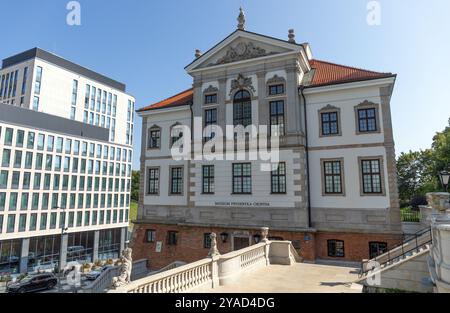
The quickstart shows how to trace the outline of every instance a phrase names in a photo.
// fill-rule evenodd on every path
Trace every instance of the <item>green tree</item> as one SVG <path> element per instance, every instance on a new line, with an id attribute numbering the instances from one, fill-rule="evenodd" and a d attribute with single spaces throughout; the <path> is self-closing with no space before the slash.
<path id="1" fill-rule="evenodd" d="M 132 171 L 131 191 L 131 198 L 132 200 L 137 202 L 139 199 L 140 180 L 140 172 L 138 171 Z"/>
<path id="2" fill-rule="evenodd" d="M 410 202 L 415 198 L 422 197 L 428 192 L 439 191 L 441 187 L 439 180 L 439 172 L 445 169 L 448 170 L 450 165 L 450 118 L 449 124 L 444 131 L 438 133 L 433 137 L 433 141 L 430 149 L 416 152 L 402 153 L 399 157 L 397 161 L 398 181 L 400 198 L 403 203 Z"/>

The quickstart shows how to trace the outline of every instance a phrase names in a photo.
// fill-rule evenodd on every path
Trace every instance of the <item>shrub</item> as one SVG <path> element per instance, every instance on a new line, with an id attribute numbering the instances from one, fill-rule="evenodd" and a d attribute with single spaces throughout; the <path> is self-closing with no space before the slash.
<path id="1" fill-rule="evenodd" d="M 411 200 L 410 202 L 410 206 L 414 209 L 419 209 L 419 206 L 426 205 L 427 205 L 427 203 L 426 196 L 422 195 L 415 195 Z"/>
<path id="2" fill-rule="evenodd" d="M 106 262 L 107 265 L 113 265 L 114 263 L 113 259 L 108 259 Z"/>

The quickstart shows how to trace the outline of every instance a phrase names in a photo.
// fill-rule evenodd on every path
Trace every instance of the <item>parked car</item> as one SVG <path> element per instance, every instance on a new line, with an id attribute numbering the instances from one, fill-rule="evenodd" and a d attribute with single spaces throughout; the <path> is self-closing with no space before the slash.
<path id="1" fill-rule="evenodd" d="M 17 282 L 11 282 L 6 286 L 7 292 L 12 293 L 24 293 L 33 292 L 41 290 L 48 290 L 52 289 L 57 285 L 58 281 L 57 277 L 52 273 L 45 273 L 43 274 L 31 275 L 24 278 Z"/>
<path id="2" fill-rule="evenodd" d="M 108 266 L 110 265 L 102 267 L 100 270 L 95 270 L 88 273 L 85 276 L 87 280 L 96 280 L 102 273 L 110 268 L 114 267 L 112 266 Z"/>

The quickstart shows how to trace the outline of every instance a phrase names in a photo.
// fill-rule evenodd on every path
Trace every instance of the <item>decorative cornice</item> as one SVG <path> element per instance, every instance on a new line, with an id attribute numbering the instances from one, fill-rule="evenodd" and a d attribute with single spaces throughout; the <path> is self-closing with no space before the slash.
<path id="1" fill-rule="evenodd" d="M 217 65 L 225 64 L 239 61 L 262 57 L 270 55 L 277 54 L 277 52 L 268 52 L 264 49 L 256 46 L 251 42 L 240 42 L 234 47 L 230 46 L 227 51 L 225 55 L 214 63 L 209 64 L 210 66 Z"/>
<path id="2" fill-rule="evenodd" d="M 337 107 L 330 104 L 328 104 L 328 105 L 319 110 L 319 112 L 329 111 L 333 110 L 340 111 L 340 108 Z"/>
<path id="3" fill-rule="evenodd" d="M 285 83 L 286 81 L 284 77 L 281 77 L 275 74 L 272 78 L 270 78 L 267 82 L 268 85 L 274 84 L 278 84 Z"/>
<path id="4" fill-rule="evenodd" d="M 252 78 L 250 77 L 245 77 L 241 74 L 239 74 L 237 78 L 232 81 L 231 84 L 230 96 L 236 91 L 242 89 L 248 89 L 255 93 L 256 91 L 252 83 Z"/>
<path id="5" fill-rule="evenodd" d="M 211 85 L 208 85 L 210 86 L 203 91 L 204 94 L 208 94 L 217 93 L 219 89 L 218 88 Z"/>
<path id="6" fill-rule="evenodd" d="M 356 106 L 356 108 L 371 106 L 378 106 L 379 104 L 366 100 Z"/>

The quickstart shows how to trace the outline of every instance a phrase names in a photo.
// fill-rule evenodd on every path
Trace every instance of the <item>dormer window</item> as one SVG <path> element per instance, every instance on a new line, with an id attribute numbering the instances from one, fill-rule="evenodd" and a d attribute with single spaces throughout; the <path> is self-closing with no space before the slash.
<path id="1" fill-rule="evenodd" d="M 205 104 L 216 104 L 217 102 L 217 94 L 215 93 L 213 94 L 209 94 L 205 95 Z"/>
<path id="2" fill-rule="evenodd" d="M 284 84 L 276 84 L 278 85 L 273 85 L 269 86 L 269 94 L 270 96 L 284 94 L 285 92 Z"/>

